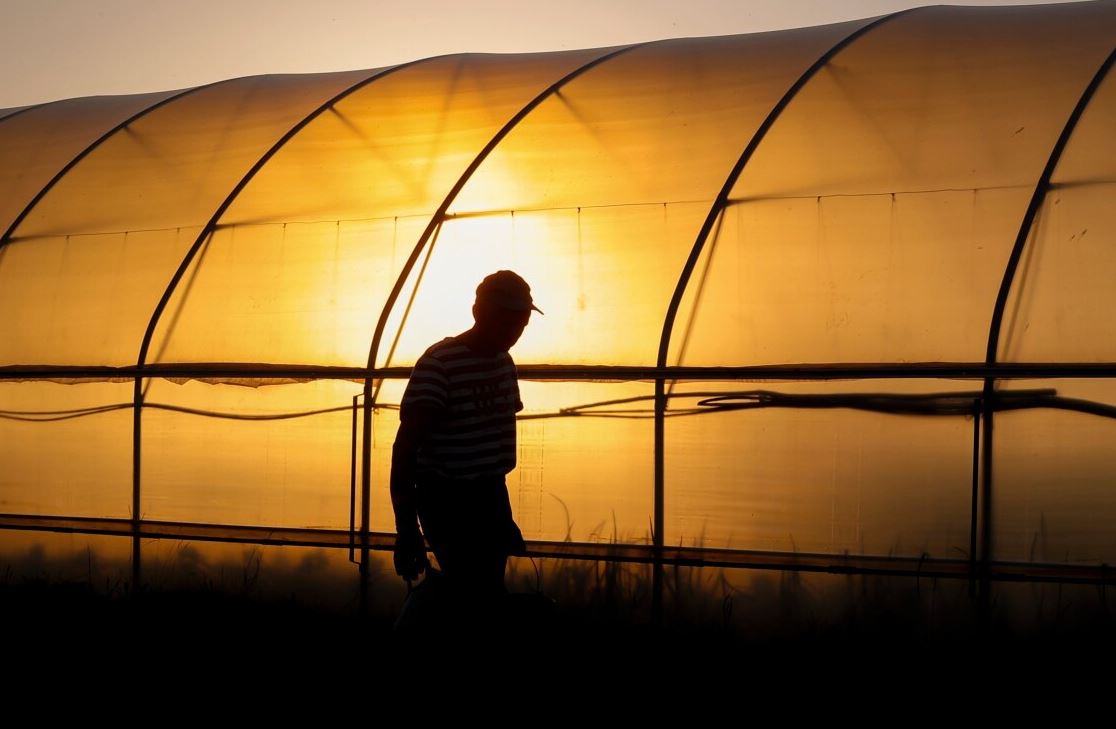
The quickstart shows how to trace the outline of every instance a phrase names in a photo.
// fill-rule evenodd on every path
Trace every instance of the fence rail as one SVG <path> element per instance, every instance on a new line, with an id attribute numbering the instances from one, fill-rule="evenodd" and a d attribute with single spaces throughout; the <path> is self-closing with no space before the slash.
<path id="1" fill-rule="evenodd" d="M 972 577 L 969 559 L 937 559 L 930 556 L 883 556 L 719 549 L 690 547 L 665 547 L 660 558 L 652 544 L 529 541 L 527 556 L 538 558 L 607 561 L 670 566 L 748 569 L 912 577 L 968 579 Z M 113 536 L 137 539 L 162 539 L 335 549 L 349 549 L 354 540 L 373 551 L 391 551 L 394 541 L 392 533 L 371 532 L 364 543 L 359 531 L 322 529 L 209 524 L 145 520 L 138 524 L 126 519 L 0 514 L 0 529 Z M 1104 564 L 1098 565 L 1016 562 L 991 562 L 989 577 L 994 581 L 1116 585 L 1116 568 Z"/>

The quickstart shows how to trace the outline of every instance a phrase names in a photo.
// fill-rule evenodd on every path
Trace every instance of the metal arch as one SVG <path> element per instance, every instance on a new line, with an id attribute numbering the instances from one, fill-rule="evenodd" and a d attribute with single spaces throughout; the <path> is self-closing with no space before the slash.
<path id="1" fill-rule="evenodd" d="M 28 111 L 42 107 L 54 102 L 47 102 L 39 104 L 33 104 L 23 107 L 18 107 L 6 114 L 0 115 L 0 122 L 2 122 L 20 115 Z"/>
<path id="2" fill-rule="evenodd" d="M 361 472 L 362 504 L 362 537 L 366 543 L 370 520 L 370 485 L 372 410 L 372 375 L 388 318 L 407 278 L 434 231 L 440 227 L 451 204 L 478 168 L 501 141 L 535 108 L 569 82 L 602 63 L 629 51 L 663 41 L 651 41 L 625 46 L 604 54 L 573 69 L 542 91 L 510 118 L 477 155 L 460 176 L 430 220 L 405 263 L 383 307 L 371 342 L 363 393 L 364 400 Z"/>
<path id="3" fill-rule="evenodd" d="M 727 177 L 700 230 L 682 271 L 667 310 L 656 365 L 665 368 L 672 331 L 685 290 L 710 233 L 740 175 L 773 124 L 785 108 L 807 82 L 838 53 L 858 38 L 881 25 L 898 17 L 924 8 L 913 8 L 886 15 L 854 31 L 836 44 L 814 62 L 781 97 L 755 132 Z"/>
<path id="4" fill-rule="evenodd" d="M 273 144 L 249 170 L 220 204 L 185 255 L 156 306 L 144 334 L 137 360 L 133 400 L 133 497 L 132 510 L 133 518 L 138 523 L 140 511 L 140 482 L 143 381 L 145 362 L 156 327 L 174 291 L 199 250 L 212 233 L 221 217 L 239 194 L 262 168 L 290 139 L 321 114 L 342 99 L 370 83 L 402 69 L 430 59 L 421 59 L 378 71 L 339 92 L 302 119 Z"/>
<path id="5" fill-rule="evenodd" d="M 49 191 L 74 167 L 107 140 L 139 119 L 160 108 L 195 92 L 225 83 L 225 79 L 208 84 L 187 89 L 169 96 L 136 112 L 106 132 L 86 147 L 52 177 L 50 181 L 43 187 L 12 222 L 0 238 L 0 258 L 6 247 L 10 242 L 12 234 Z M 136 529 L 132 553 L 133 585 L 140 585 L 140 569 L 141 547 L 138 532 L 139 520 L 138 475 L 134 474 L 134 495 L 132 507 L 132 515 Z"/>
<path id="6" fill-rule="evenodd" d="M 1050 180 L 1065 148 L 1082 114 L 1116 60 L 1116 49 L 1114 49 L 1099 68 L 1077 102 L 1053 148 L 1033 193 L 1031 200 L 1023 218 L 1010 255 L 996 300 L 989 332 L 986 354 L 986 362 L 992 364 L 996 362 L 1001 328 L 1007 301 L 1024 248 L 1035 218 L 1049 188 Z"/>
<path id="7" fill-rule="evenodd" d="M 773 124 L 805 84 L 838 53 L 860 37 L 884 23 L 919 9 L 915 8 L 886 15 L 855 30 L 824 53 L 791 85 L 771 110 L 751 138 L 724 182 L 705 219 L 681 273 L 668 307 L 664 322 L 657 359 L 657 369 L 666 368 L 671 336 L 684 293 L 713 226 L 725 207 L 729 196 L 740 175 Z M 665 513 L 665 381 L 660 378 L 655 381 L 654 488 L 655 508 L 653 534 L 655 545 L 660 550 L 664 547 Z"/>
<path id="8" fill-rule="evenodd" d="M 233 188 L 214 212 L 187 252 L 156 306 L 144 335 L 137 361 L 137 367 L 143 369 L 153 335 L 163 312 L 180 281 L 202 245 L 215 229 L 219 220 L 247 185 L 262 168 L 289 140 L 325 111 L 341 100 L 372 82 L 400 70 L 431 59 L 422 59 L 381 70 L 344 89 L 320 105 L 291 128 L 263 154 Z"/>
<path id="9" fill-rule="evenodd" d="M 572 70 L 538 94 L 503 126 L 477 155 L 460 176 L 432 217 L 403 266 L 381 312 L 372 340 L 367 366 L 369 370 L 373 370 L 387 320 L 406 280 L 435 229 L 443 222 L 448 208 L 478 168 L 499 143 L 532 111 L 541 103 L 570 81 L 596 66 L 628 51 L 660 41 L 652 41 L 623 47 L 598 57 Z"/>
<path id="10" fill-rule="evenodd" d="M 0 239 L 0 250 L 10 243 L 11 236 L 20 224 L 55 185 L 77 164 L 112 136 L 146 115 L 170 103 L 193 93 L 228 82 L 224 80 L 191 88 L 174 94 L 138 111 L 103 134 L 79 153 L 57 173 L 36 195 L 13 221 Z M 29 108 L 40 108 L 44 105 Z M 4 120 L 12 118 L 4 116 Z"/>
<path id="11" fill-rule="evenodd" d="M 7 114 L 0 117 L 0 122 L 2 122 L 26 112 L 43 108 L 49 106 L 72 100 L 71 98 L 66 98 L 62 99 L 54 99 L 54 100 L 36 103 L 21 107 L 13 107 L 14 110 Z"/>
<path id="12" fill-rule="evenodd" d="M 26 112 L 39 109 L 66 101 L 72 99 L 55 99 L 57 100 L 48 101 L 35 104 L 31 104 L 23 107 L 15 107 L 13 111 L 0 117 L 0 122 L 8 120 Z"/>
<path id="13" fill-rule="evenodd" d="M 997 296 L 991 320 L 985 358 L 986 365 L 996 365 L 999 342 L 1005 309 L 1027 239 L 1050 185 L 1050 181 L 1065 148 L 1081 116 L 1116 60 L 1115 48 L 1100 66 L 1083 92 L 1067 120 L 1048 158 L 1021 223 L 1009 257 Z M 982 582 L 987 582 L 992 553 L 993 418 L 994 414 L 995 378 L 990 375 L 985 377 L 982 401 L 982 456 L 981 523 L 981 562 Z M 989 590 L 985 589 L 981 594 L 986 598 Z"/>

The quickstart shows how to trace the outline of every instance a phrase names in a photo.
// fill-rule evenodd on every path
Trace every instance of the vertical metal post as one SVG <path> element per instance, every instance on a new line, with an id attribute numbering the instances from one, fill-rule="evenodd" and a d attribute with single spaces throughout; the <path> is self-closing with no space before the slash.
<path id="1" fill-rule="evenodd" d="M 1109 54 L 1094 74 L 1078 99 L 1051 151 L 1033 190 L 1031 199 L 1022 219 L 1006 265 L 992 313 L 986 350 L 986 365 L 997 364 L 1001 332 L 1008 298 L 1013 286 L 1025 245 L 1050 185 L 1053 174 L 1079 120 L 1101 83 L 1116 61 L 1116 48 Z M 983 441 L 982 538 L 982 592 L 981 601 L 982 615 L 986 615 L 989 601 L 990 575 L 993 542 L 992 537 L 993 506 L 992 501 L 993 475 L 993 415 L 995 408 L 995 379 L 989 375 L 984 382 L 982 405 L 984 424 Z"/>
<path id="2" fill-rule="evenodd" d="M 146 362 L 156 328 L 178 285 L 206 242 L 215 231 L 222 216 L 257 174 L 273 157 L 289 141 L 310 123 L 341 100 L 374 81 L 421 62 L 416 61 L 373 72 L 368 76 L 338 92 L 296 123 L 265 152 L 241 178 L 215 210 L 186 253 L 165 289 L 150 318 L 142 340 L 137 360 L 137 376 L 134 397 L 135 417 L 134 421 L 133 490 L 133 519 L 138 518 L 141 414 L 143 396 L 140 377 Z"/>
<path id="3" fill-rule="evenodd" d="M 605 62 L 631 50 L 649 44 L 643 43 L 619 48 L 602 54 L 570 71 L 539 93 L 504 124 L 498 132 L 489 140 L 459 177 L 432 216 L 401 269 L 380 313 L 371 341 L 367 363 L 367 373 L 364 384 L 364 435 L 362 443 L 362 467 L 361 481 L 364 500 L 362 508 L 363 522 L 362 526 L 361 595 L 362 605 L 367 599 L 367 520 L 370 479 L 372 405 L 375 399 L 372 380 L 388 319 L 410 273 L 434 232 L 439 229 L 446 218 L 449 208 L 475 172 L 502 140 L 529 114 L 544 101 L 553 96 L 572 80 Z M 385 358 L 384 367 L 391 360 Z"/>
<path id="4" fill-rule="evenodd" d="M 970 597 L 975 597 L 977 572 L 978 497 L 980 484 L 981 438 L 982 399 L 974 400 L 974 422 L 972 468 L 969 556 Z"/>
<path id="5" fill-rule="evenodd" d="M 363 398 L 363 423 L 361 465 L 361 517 L 360 540 L 361 549 L 360 568 L 360 607 L 362 614 L 368 610 L 368 602 L 370 567 L 369 563 L 370 547 L 370 481 L 373 419 L 371 391 L 372 380 L 370 376 L 365 379 Z"/>
<path id="6" fill-rule="evenodd" d="M 663 555 L 665 535 L 665 415 L 666 408 L 665 381 L 661 373 L 655 380 L 654 456 L 654 516 L 652 540 L 653 546 L 653 583 L 652 612 L 654 624 L 660 624 L 662 617 L 662 599 L 664 575 Z"/>
<path id="7" fill-rule="evenodd" d="M 133 435 L 132 502 L 131 510 L 133 537 L 132 560 L 132 579 L 133 591 L 139 590 L 142 578 L 140 533 L 141 523 L 141 434 L 142 414 L 144 395 L 142 391 L 142 377 L 138 375 L 134 381 L 133 420 Z"/>
<path id="8" fill-rule="evenodd" d="M 357 423 L 359 395 L 355 395 L 353 399 L 352 411 L 351 432 L 350 477 L 349 535 L 349 558 L 350 562 L 354 561 L 355 543 L 355 514 L 357 465 L 356 461 L 357 453 Z"/>
<path id="9" fill-rule="evenodd" d="M 725 180 L 698 233 L 669 302 L 662 330 L 656 364 L 662 370 L 667 369 L 671 338 L 683 297 L 698 261 L 716 223 L 727 204 L 731 191 L 769 130 L 799 91 L 837 54 L 857 39 L 884 23 L 914 10 L 904 10 L 868 22 L 843 38 L 814 61 L 783 94 L 751 136 Z M 655 417 L 655 541 L 656 565 L 653 604 L 656 611 L 661 610 L 663 522 L 663 466 L 665 403 L 663 372 L 656 378 Z"/>
<path id="10" fill-rule="evenodd" d="M 132 595 L 138 594 L 140 588 L 142 576 L 141 563 L 141 541 L 138 524 L 133 525 L 132 550 Z"/>
<path id="11" fill-rule="evenodd" d="M 982 401 L 983 421 L 982 436 L 982 452 L 981 535 L 981 557 L 980 574 L 981 578 L 980 603 L 982 618 L 987 616 L 987 610 L 990 604 L 991 566 L 993 541 L 992 537 L 993 515 L 992 493 L 993 489 L 993 415 L 995 407 L 994 379 L 986 378 Z"/>

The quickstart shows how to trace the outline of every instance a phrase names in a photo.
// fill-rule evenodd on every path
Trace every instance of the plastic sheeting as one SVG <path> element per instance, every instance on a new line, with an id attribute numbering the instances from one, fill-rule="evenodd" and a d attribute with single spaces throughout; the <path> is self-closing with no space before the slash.
<path id="1" fill-rule="evenodd" d="M 757 150 L 734 187 L 709 268 L 706 298 L 683 363 L 712 365 L 787 362 L 978 361 L 984 356 L 993 307 L 1008 256 L 1032 194 L 1054 145 L 1079 97 L 1113 48 L 1113 5 L 1046 7 L 1017 15 L 983 8 L 926 8 L 894 19 L 849 46 L 795 96 Z"/>
<path id="2" fill-rule="evenodd" d="M 0 172 L 0 229 L 7 230 L 40 192 L 46 188 L 52 179 L 100 138 L 135 115 L 173 96 L 175 91 L 119 97 L 91 97 L 60 101 L 31 108 L 5 122 L 0 141 L 0 159 L 5 160 Z"/>
<path id="3" fill-rule="evenodd" d="M 508 477 L 515 514 L 531 539 L 885 555 L 968 557 L 977 529 L 992 529 L 993 556 L 1022 561 L 1112 561 L 1110 391 L 1116 378 L 1111 293 L 1116 80 L 1109 72 L 1074 121 L 1073 111 L 1116 47 L 1116 2 L 1008 8 L 929 7 L 889 17 L 807 29 L 545 54 L 448 56 L 369 71 L 237 79 L 181 92 L 69 100 L 0 113 L 0 231 L 16 223 L 0 248 L 0 512 L 345 530 L 358 514 L 363 420 L 353 408 L 365 374 L 375 375 L 370 458 L 371 530 L 391 531 L 387 477 L 403 378 L 364 367 L 408 367 L 430 343 L 469 327 L 473 288 L 490 271 L 509 267 L 526 276 L 546 317 L 534 317 L 513 354 L 521 367 L 549 366 L 547 381 L 525 382 L 518 469 Z M 1019 231 L 1025 238 L 994 355 L 1016 366 L 1097 364 L 1089 381 L 1067 377 L 993 382 L 991 450 L 979 440 L 984 363 L 997 295 Z M 152 378 L 145 366 L 234 367 L 240 387 L 218 377 Z M 803 365 L 791 381 L 748 382 L 740 367 Z M 831 382 L 823 370 L 837 364 L 889 368 L 883 376 Z M 350 367 L 346 375 L 272 378 L 271 366 Z M 951 363 L 962 377 L 934 380 L 919 363 Z M 1047 185 L 1042 175 L 1065 129 L 1069 137 Z M 114 376 L 52 368 L 139 367 Z M 641 375 L 584 367 L 664 365 Z M 669 399 L 657 409 L 654 377 L 661 378 Z M 1025 213 L 1037 190 L 1041 199 L 1032 222 Z M 973 479 L 988 462 L 995 480 Z M 137 416 L 132 374 L 140 374 Z"/>

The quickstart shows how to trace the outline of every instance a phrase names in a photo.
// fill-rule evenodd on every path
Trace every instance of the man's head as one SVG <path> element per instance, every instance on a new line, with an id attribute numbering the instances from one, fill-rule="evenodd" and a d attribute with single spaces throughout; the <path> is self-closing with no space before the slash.
<path id="1" fill-rule="evenodd" d="M 528 283 L 512 271 L 500 270 L 486 277 L 477 288 L 473 313 L 476 324 L 474 329 L 488 345 L 497 351 L 507 351 L 518 341 L 529 319 L 532 310 L 542 313 L 534 304 Z"/>

